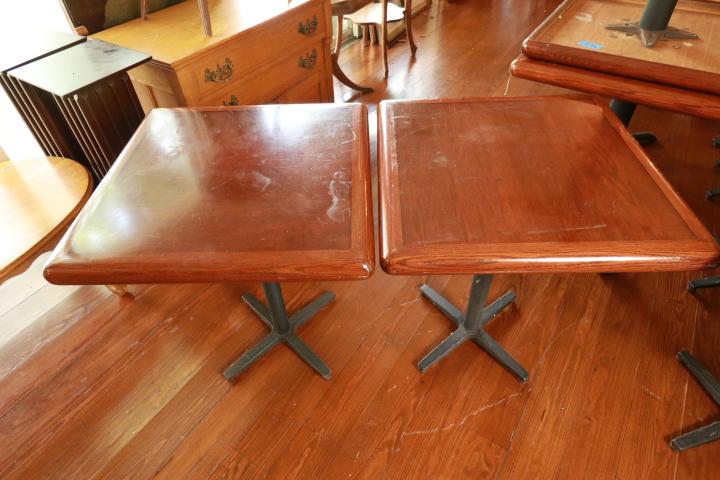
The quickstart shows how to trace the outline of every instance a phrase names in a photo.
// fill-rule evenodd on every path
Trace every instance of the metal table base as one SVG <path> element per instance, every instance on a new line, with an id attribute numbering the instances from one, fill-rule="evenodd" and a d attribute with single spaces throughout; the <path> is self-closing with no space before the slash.
<path id="1" fill-rule="evenodd" d="M 463 313 L 428 285 L 421 285 L 421 293 L 426 298 L 447 317 L 454 322 L 457 328 L 454 332 L 424 357 L 418 364 L 419 371 L 424 372 L 466 341 L 472 340 L 502 365 L 514 374 L 523 382 L 528 380 L 529 374 L 503 347 L 484 330 L 485 326 L 498 314 L 517 298 L 513 290 L 506 293 L 492 303 L 486 306 L 487 299 L 493 275 L 474 275 L 467 310 Z"/>
<path id="2" fill-rule="evenodd" d="M 686 367 L 718 406 L 720 406 L 720 382 L 709 372 L 705 366 L 689 353 L 686 351 L 680 351 L 677 356 L 678 360 Z M 674 450 L 680 451 L 691 448 L 720 439 L 720 421 L 715 422 L 672 439 L 671 446 Z"/>
<path id="3" fill-rule="evenodd" d="M 291 316 L 288 315 L 279 283 L 269 282 L 262 285 L 268 302 L 267 307 L 253 295 L 247 294 L 242 297 L 249 306 L 271 330 L 259 343 L 249 349 L 226 369 L 223 374 L 226 379 L 231 380 L 235 378 L 275 346 L 282 342 L 286 344 L 322 377 L 328 381 L 331 377 L 331 369 L 297 336 L 296 331 L 313 316 L 335 299 L 334 293 L 326 292 L 321 295 Z"/>

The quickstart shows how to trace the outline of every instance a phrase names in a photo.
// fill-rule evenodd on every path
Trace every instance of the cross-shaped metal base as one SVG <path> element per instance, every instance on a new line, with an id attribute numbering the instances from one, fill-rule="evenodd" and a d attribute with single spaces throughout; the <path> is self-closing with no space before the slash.
<path id="1" fill-rule="evenodd" d="M 424 372 L 433 365 L 446 356 L 465 341 L 472 340 L 501 364 L 513 373 L 523 382 L 528 381 L 529 375 L 527 371 L 484 330 L 484 326 L 506 307 L 516 299 L 516 295 L 513 291 L 509 291 L 489 305 L 485 307 L 493 275 L 474 275 L 467 310 L 464 314 L 436 291 L 427 285 L 421 285 L 421 293 L 426 298 L 457 326 L 456 330 L 422 359 L 418 364 L 419 371 Z"/>
<path id="2" fill-rule="evenodd" d="M 262 283 L 268 303 L 268 308 L 255 297 L 249 294 L 243 295 L 243 299 L 271 330 L 259 343 L 248 350 L 222 373 L 226 379 L 231 380 L 236 377 L 280 342 L 284 342 L 310 366 L 327 381 L 332 377 L 329 367 L 295 334 L 298 329 L 324 307 L 335 299 L 334 293 L 326 292 L 304 307 L 292 316 L 288 316 L 281 290 L 279 283 Z"/>
<path id="3" fill-rule="evenodd" d="M 654 46 L 661 38 L 676 39 L 696 39 L 700 38 L 697 34 L 669 26 L 662 30 L 653 30 L 645 29 L 640 26 L 640 22 L 625 22 L 616 24 L 609 24 L 604 27 L 608 30 L 617 31 L 638 36 L 643 44 L 644 47 L 649 48 Z"/>
<path id="4" fill-rule="evenodd" d="M 720 406 L 720 382 L 709 372 L 705 366 L 689 353 L 686 351 L 680 351 L 677 356 L 678 360 L 685 365 L 685 366 L 716 403 Z M 674 450 L 680 451 L 691 448 L 720 439 L 720 421 L 715 422 L 672 439 L 671 446 Z"/>

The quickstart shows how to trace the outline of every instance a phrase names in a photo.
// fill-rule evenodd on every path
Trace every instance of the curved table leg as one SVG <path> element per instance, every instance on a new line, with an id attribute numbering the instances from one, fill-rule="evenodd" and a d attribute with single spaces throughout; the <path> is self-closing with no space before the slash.
<path id="1" fill-rule="evenodd" d="M 343 18 L 342 14 L 337 16 L 338 32 L 334 50 L 331 55 L 331 58 L 333 74 L 340 82 L 349 87 L 364 93 L 368 93 L 374 90 L 370 87 L 362 86 L 349 79 L 339 66 L 339 57 L 342 41 L 342 22 Z"/>

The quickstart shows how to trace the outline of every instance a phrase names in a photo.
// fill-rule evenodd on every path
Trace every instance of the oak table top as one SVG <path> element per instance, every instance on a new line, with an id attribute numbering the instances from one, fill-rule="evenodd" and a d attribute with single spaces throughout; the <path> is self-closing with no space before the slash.
<path id="1" fill-rule="evenodd" d="M 700 38 L 684 40 L 662 40 L 651 48 L 645 48 L 636 36 L 605 29 L 606 25 L 640 20 L 647 0 L 566 0 L 523 42 L 523 53 L 534 59 L 561 64 L 716 94 L 720 94 L 720 57 L 717 53 L 717 46 L 720 41 L 720 3 L 686 0 L 678 3 L 670 22 L 672 26 L 698 34 Z"/>
<path id="2" fill-rule="evenodd" d="M 37 256 L 46 247 L 68 226 L 90 195 L 92 188 L 92 180 L 86 169 L 77 162 L 62 157 L 49 157 L 45 158 L 0 162 L 0 232 L 0 282 L 17 272 L 19 268 Z"/>
<path id="3" fill-rule="evenodd" d="M 369 277 L 374 267 L 372 212 L 366 107 L 358 104 L 272 105 L 253 107 L 152 110 L 48 261 L 44 276 L 53 283 L 74 284 L 263 281 L 318 279 L 357 279 Z"/>
<path id="4" fill-rule="evenodd" d="M 590 97 L 572 96 L 461 100 L 385 101 L 379 105 L 379 174 L 380 178 L 381 264 L 391 274 L 460 274 L 465 273 L 663 271 L 707 268 L 718 262 L 720 255 L 712 237 L 661 174 L 607 106 Z"/>

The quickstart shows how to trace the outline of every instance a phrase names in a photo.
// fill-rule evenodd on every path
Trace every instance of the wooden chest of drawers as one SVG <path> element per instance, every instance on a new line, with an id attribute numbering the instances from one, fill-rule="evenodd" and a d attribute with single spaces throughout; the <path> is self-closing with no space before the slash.
<path id="1" fill-rule="evenodd" d="M 138 19 L 98 33 L 94 37 L 152 55 L 153 61 L 129 72 L 145 112 L 155 107 L 241 105 L 247 104 L 333 102 L 330 44 L 332 35 L 329 0 L 209 0 L 213 37 L 204 37 L 196 1 L 187 1 L 151 14 L 146 20 Z"/>

